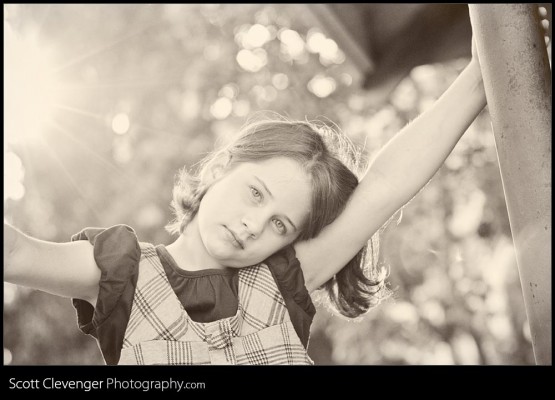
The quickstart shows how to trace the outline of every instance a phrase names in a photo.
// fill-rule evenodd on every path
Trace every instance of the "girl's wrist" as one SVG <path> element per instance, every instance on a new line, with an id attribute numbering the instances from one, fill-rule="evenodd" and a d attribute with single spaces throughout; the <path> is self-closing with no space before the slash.
<path id="1" fill-rule="evenodd" d="M 477 80 L 482 81 L 482 73 L 480 64 L 478 60 L 474 58 L 473 57 L 467 66 L 467 68 Z"/>
<path id="2" fill-rule="evenodd" d="M 473 58 L 467 66 L 464 72 L 467 77 L 469 83 L 471 88 L 475 91 L 479 92 L 479 94 L 485 96 L 484 90 L 483 79 L 481 68 L 479 61 Z"/>

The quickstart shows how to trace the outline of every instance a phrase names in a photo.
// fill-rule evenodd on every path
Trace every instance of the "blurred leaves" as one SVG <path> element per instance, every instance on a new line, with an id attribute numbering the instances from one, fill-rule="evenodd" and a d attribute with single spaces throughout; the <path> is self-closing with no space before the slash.
<path id="1" fill-rule="evenodd" d="M 5 179 L 14 190 L 4 200 L 5 217 L 26 232 L 44 240 L 63 241 L 86 226 L 109 226 L 123 222 L 135 228 L 140 240 L 167 244 L 172 240 L 162 227 L 171 219 L 169 206 L 175 172 L 183 166 L 191 167 L 217 144 L 233 134 L 253 111 L 272 110 L 297 119 L 327 117 L 343 128 L 370 156 L 407 123 L 423 111 L 451 84 L 467 60 L 415 68 L 400 84 L 386 105 L 375 109 L 372 94 L 359 88 L 357 71 L 336 43 L 308 20 L 296 5 L 233 4 L 49 5 L 8 5 L 4 19 L 21 38 L 31 37 L 51 53 L 63 97 L 38 138 L 15 140 L 6 145 Z M 320 310 L 314 323 L 309 351 L 317 364 L 534 364 L 498 168 L 488 115 L 484 114 L 473 124 L 435 178 L 404 210 L 400 224 L 388 226 L 381 245 L 391 269 L 390 286 L 396 290 L 396 299 L 373 310 L 360 323 L 351 323 Z M 94 339 L 79 333 L 70 301 L 5 283 L 4 298 L 4 360 L 16 364 L 103 364 Z"/>

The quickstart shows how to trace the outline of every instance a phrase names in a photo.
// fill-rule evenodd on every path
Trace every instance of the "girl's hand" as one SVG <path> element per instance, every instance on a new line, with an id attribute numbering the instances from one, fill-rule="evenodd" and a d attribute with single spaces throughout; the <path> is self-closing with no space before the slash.
<path id="1" fill-rule="evenodd" d="M 482 79 L 482 71 L 476 44 L 476 40 L 474 36 L 472 37 L 471 50 L 472 57 L 468 67 L 470 70 L 474 71 L 474 73 L 478 78 L 481 83 Z M 483 91 L 483 84 L 481 84 L 482 89 Z"/>

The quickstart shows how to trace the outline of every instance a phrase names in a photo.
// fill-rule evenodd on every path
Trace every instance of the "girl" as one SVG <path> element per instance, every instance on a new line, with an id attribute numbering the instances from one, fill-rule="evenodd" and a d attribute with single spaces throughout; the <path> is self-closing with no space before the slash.
<path id="1" fill-rule="evenodd" d="M 461 136 L 486 104 L 479 64 L 473 47 L 473 59 L 443 96 L 427 111 L 406 127 L 381 150 L 359 182 L 354 169 L 356 162 L 354 149 L 341 136 L 313 123 L 280 120 L 257 121 L 246 126 L 236 140 L 207 158 L 195 177 L 183 171 L 174 189 L 173 207 L 177 218 L 167 229 L 178 234 L 178 240 L 167 246 L 139 242 L 131 228 L 121 225 L 106 229 L 88 228 L 74 236 L 71 243 L 50 243 L 29 237 L 5 223 L 4 228 L 7 259 L 4 276 L 6 281 L 73 298 L 81 331 L 96 336 L 106 364 L 312 364 L 306 351 L 310 326 L 315 310 L 309 294 L 323 287 L 332 307 L 346 317 L 353 318 L 363 314 L 389 295 L 384 285 L 385 273 L 374 263 L 372 238 L 382 225 L 426 184 L 442 164 Z"/>

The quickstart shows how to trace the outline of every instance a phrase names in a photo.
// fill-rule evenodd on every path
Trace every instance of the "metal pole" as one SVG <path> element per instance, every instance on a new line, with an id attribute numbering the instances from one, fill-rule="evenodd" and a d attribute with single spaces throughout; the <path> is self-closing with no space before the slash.
<path id="1" fill-rule="evenodd" d="M 489 111 L 491 116 L 503 185 L 524 298 L 536 363 L 544 365 L 552 365 L 551 324 L 551 185 L 551 72 L 537 8 L 534 4 L 474 4 L 469 6 L 471 20 L 484 80 Z"/>

